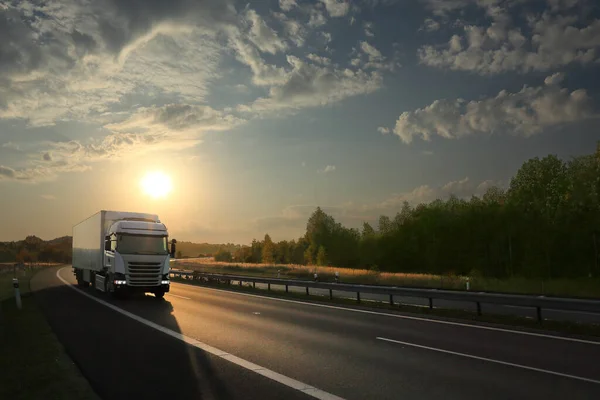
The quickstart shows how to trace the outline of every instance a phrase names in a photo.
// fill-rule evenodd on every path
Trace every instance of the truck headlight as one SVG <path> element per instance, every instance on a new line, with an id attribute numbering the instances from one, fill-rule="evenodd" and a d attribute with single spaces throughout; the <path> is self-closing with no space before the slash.
<path id="1" fill-rule="evenodd" d="M 168 280 L 162 280 L 161 283 L 163 285 L 169 285 L 170 283 L 170 281 Z"/>

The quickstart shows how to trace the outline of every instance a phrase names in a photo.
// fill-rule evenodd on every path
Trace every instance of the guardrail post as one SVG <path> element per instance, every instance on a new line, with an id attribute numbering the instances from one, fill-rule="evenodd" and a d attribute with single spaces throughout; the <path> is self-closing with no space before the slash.
<path id="1" fill-rule="evenodd" d="M 15 295 L 17 309 L 21 310 L 22 306 L 20 291 L 19 287 L 19 283 L 17 278 L 13 278 L 13 284 Z"/>
<path id="2" fill-rule="evenodd" d="M 331 301 L 333 298 L 332 289 L 329 289 L 329 295 Z"/>
<path id="3" fill-rule="evenodd" d="M 271 289 L 271 285 L 272 284 L 268 283 L 268 291 L 272 290 Z"/>
<path id="4" fill-rule="evenodd" d="M 256 288 L 256 282 L 253 282 L 253 288 Z"/>
<path id="5" fill-rule="evenodd" d="M 429 308 L 432 309 L 433 309 L 433 298 L 431 297 L 428 298 L 429 302 Z"/>
<path id="6" fill-rule="evenodd" d="M 357 303 L 360 303 L 361 302 L 360 293 L 361 292 L 357 292 Z"/>
<path id="7" fill-rule="evenodd" d="M 390 294 L 389 297 L 389 302 L 390 306 L 394 306 L 393 295 L 394 294 Z"/>
<path id="8" fill-rule="evenodd" d="M 537 315 L 537 319 L 539 323 L 540 321 L 540 324 L 543 320 L 542 316 L 541 307 L 537 306 L 539 307 L 536 307 Z"/>
<path id="9" fill-rule="evenodd" d="M 482 315 L 481 303 L 480 302 L 476 302 L 477 310 L 477 315 L 480 316 Z"/>
<path id="10" fill-rule="evenodd" d="M 239 282 L 239 286 L 242 286 L 242 282 L 241 279 Z"/>
<path id="11" fill-rule="evenodd" d="M 306 295 L 309 295 L 309 289 L 310 288 L 306 287 Z"/>
<path id="12" fill-rule="evenodd" d="M 285 292 L 288 293 L 288 286 L 286 283 L 285 288 Z"/>

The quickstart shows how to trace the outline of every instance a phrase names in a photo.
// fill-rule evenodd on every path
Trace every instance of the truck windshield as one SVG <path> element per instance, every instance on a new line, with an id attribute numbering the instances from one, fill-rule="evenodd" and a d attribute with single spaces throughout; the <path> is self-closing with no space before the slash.
<path id="1" fill-rule="evenodd" d="M 168 254 L 167 243 L 167 238 L 162 236 L 136 235 L 123 234 L 118 236 L 117 246 L 116 250 L 122 254 L 137 254 L 160 255 L 164 255 Z"/>

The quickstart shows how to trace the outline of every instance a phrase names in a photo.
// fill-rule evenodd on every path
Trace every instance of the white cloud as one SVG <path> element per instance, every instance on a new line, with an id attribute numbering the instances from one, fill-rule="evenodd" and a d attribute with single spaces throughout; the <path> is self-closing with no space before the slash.
<path id="1" fill-rule="evenodd" d="M 557 85 L 561 83 L 564 80 L 565 74 L 559 72 L 545 78 L 544 83 L 547 85 Z"/>
<path id="2" fill-rule="evenodd" d="M 421 29 L 426 30 L 424 31 L 431 32 L 436 31 L 440 29 L 440 23 L 435 20 L 431 18 L 426 18 Z"/>
<path id="3" fill-rule="evenodd" d="M 371 22 L 367 22 L 365 23 L 364 24 L 364 32 L 366 36 L 371 38 L 375 36 L 375 35 L 372 30 L 373 29 L 373 25 Z"/>
<path id="4" fill-rule="evenodd" d="M 279 0 L 279 4 L 280 8 L 284 11 L 289 11 L 295 7 L 297 7 L 298 6 L 296 0 Z"/>
<path id="5" fill-rule="evenodd" d="M 307 55 L 307 58 L 315 63 L 326 66 L 331 64 L 331 59 L 328 59 L 330 58 L 319 56 L 311 53 Z"/>
<path id="6" fill-rule="evenodd" d="M 319 0 L 324 3 L 327 11 L 331 17 L 341 17 L 346 15 L 350 9 L 350 5 L 348 1 L 344 0 Z"/>
<path id="7" fill-rule="evenodd" d="M 288 18 L 285 14 L 281 13 L 273 13 L 273 16 L 279 20 L 283 26 L 283 29 L 289 41 L 300 47 L 304 45 L 306 38 L 308 33 L 306 28 L 302 24 L 296 20 Z"/>
<path id="8" fill-rule="evenodd" d="M 258 15 L 254 10 L 250 9 L 246 12 L 246 18 L 251 24 L 249 35 L 249 39 L 253 43 L 263 52 L 274 54 L 280 51 L 285 51 L 287 48 L 287 44 L 279 38 L 276 32 L 266 24 L 263 18 Z"/>
<path id="9" fill-rule="evenodd" d="M 600 19 L 586 20 L 576 15 L 562 15 L 546 11 L 540 16 L 529 18 L 530 34 L 513 24 L 513 19 L 505 9 L 497 6 L 498 1 L 494 0 L 487 4 L 487 12 L 491 17 L 492 21 L 489 26 L 465 25 L 463 35 L 455 35 L 444 45 L 425 45 L 418 50 L 419 61 L 428 66 L 476 72 L 483 75 L 495 74 L 510 71 L 526 72 L 531 71 L 545 71 L 574 63 L 587 64 L 599 61 L 598 54 L 600 50 Z"/>
<path id="10" fill-rule="evenodd" d="M 8 141 L 10 142 L 7 142 L 3 143 L 1 147 L 4 148 L 16 150 L 20 150 L 20 146 L 18 144 Z"/>
<path id="11" fill-rule="evenodd" d="M 382 134 L 388 134 L 390 133 L 390 129 L 386 127 L 378 127 L 377 130 Z"/>
<path id="12" fill-rule="evenodd" d="M 478 183 L 472 181 L 470 178 L 466 177 L 462 179 L 448 182 L 438 186 L 424 185 L 414 188 L 413 190 L 393 195 L 383 201 L 372 207 L 375 209 L 388 210 L 399 210 L 405 201 L 413 205 L 424 203 L 428 203 L 437 199 L 445 199 L 452 195 L 462 199 L 467 199 L 474 195 L 477 196 L 483 196 L 488 189 L 493 186 L 503 188 L 507 185 L 502 181 L 487 180 Z"/>
<path id="13" fill-rule="evenodd" d="M 356 95 L 370 93 L 380 88 L 382 81 L 381 75 L 376 71 L 369 73 L 362 70 L 336 69 L 330 66 L 319 66 L 307 63 L 294 56 L 288 56 L 287 60 L 292 69 L 285 77 L 285 81 L 278 85 L 270 88 L 268 97 L 260 98 L 247 106 L 241 106 L 240 110 L 246 112 L 261 113 L 289 109 L 289 110 L 331 104 Z"/>
<path id="14" fill-rule="evenodd" d="M 240 37 L 235 37 L 230 40 L 230 46 L 236 50 L 237 59 L 251 68 L 253 74 L 252 81 L 256 86 L 261 86 L 282 85 L 287 79 L 287 73 L 284 68 L 269 64 L 264 61 L 256 49 L 251 45 L 247 43 Z"/>
<path id="15" fill-rule="evenodd" d="M 429 140 L 435 135 L 450 139 L 476 134 L 508 133 L 527 137 L 540 132 L 545 128 L 560 124 L 576 121 L 595 116 L 591 102 L 585 90 L 579 89 L 571 92 L 554 84 L 549 84 L 538 87 L 523 87 L 519 92 L 513 93 L 502 91 L 495 97 L 469 102 L 462 99 L 450 100 L 437 100 L 426 107 L 413 111 L 403 112 L 396 122 L 394 132 L 406 143 L 411 143 L 414 137 L 421 137 L 425 140 Z"/>
<path id="16" fill-rule="evenodd" d="M 317 171 L 320 173 L 330 173 L 336 170 L 336 166 L 334 165 L 327 165 L 324 169 Z"/>
<path id="17" fill-rule="evenodd" d="M 368 69 L 395 71 L 396 66 L 400 66 L 397 62 L 393 61 L 387 61 L 386 57 L 384 57 L 380 51 L 372 45 L 366 41 L 360 41 L 360 48 L 365 55 L 367 56 L 368 60 L 364 63 L 363 68 Z M 360 65 L 361 61 L 359 57 L 356 59 L 352 60 L 353 65 Z"/>
<path id="18" fill-rule="evenodd" d="M 323 13 L 317 9 L 315 8 L 311 8 L 310 13 L 310 17 L 309 19 L 308 26 L 312 28 L 317 28 L 322 26 L 326 24 L 327 20 Z"/>

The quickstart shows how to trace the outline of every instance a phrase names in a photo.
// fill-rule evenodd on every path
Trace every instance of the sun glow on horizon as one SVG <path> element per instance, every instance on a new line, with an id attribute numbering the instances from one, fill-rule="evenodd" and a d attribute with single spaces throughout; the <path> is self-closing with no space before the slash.
<path id="1" fill-rule="evenodd" d="M 171 178 L 163 172 L 157 171 L 148 172 L 141 181 L 140 183 L 143 190 L 146 194 L 153 198 L 164 198 L 170 193 L 172 189 L 172 185 Z"/>

